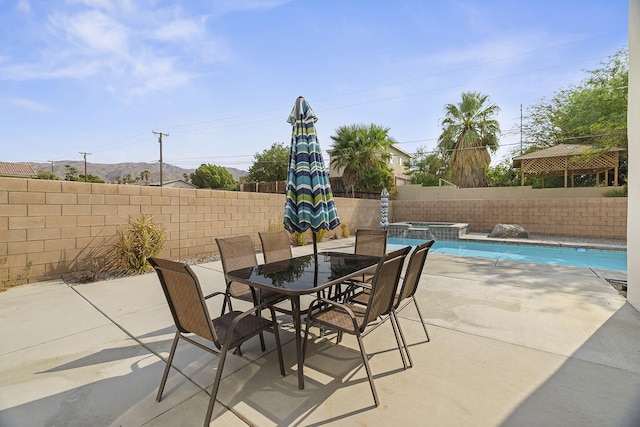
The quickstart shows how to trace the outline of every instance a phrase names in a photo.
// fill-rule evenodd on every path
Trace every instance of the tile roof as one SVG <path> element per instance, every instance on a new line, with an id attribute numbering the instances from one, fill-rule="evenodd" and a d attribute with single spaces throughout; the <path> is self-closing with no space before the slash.
<path id="1" fill-rule="evenodd" d="M 27 163 L 5 162 L 0 162 L 0 176 L 17 177 L 36 177 L 37 173 L 31 165 Z"/>

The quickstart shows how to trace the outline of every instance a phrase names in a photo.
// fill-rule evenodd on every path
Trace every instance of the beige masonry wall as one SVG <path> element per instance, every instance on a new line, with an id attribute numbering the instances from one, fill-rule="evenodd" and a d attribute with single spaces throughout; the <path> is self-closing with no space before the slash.
<path id="1" fill-rule="evenodd" d="M 105 255 L 113 245 L 118 232 L 141 214 L 150 214 L 154 221 L 166 226 L 168 239 L 161 256 L 182 260 L 197 259 L 217 254 L 216 237 L 244 234 L 251 235 L 258 249 L 259 241 L 257 233 L 281 225 L 285 195 L 104 184 L 26 179 L 0 178 L 0 281 L 22 278 L 30 282 L 95 271 L 105 262 Z M 379 220 L 379 202 L 375 200 L 362 200 L 337 198 L 336 202 L 342 222 L 352 229 L 376 226 Z M 339 228 L 329 233 L 329 237 L 342 232 Z"/>
<path id="2" fill-rule="evenodd" d="M 23 277 L 30 282 L 94 272 L 103 266 L 106 254 L 113 245 L 118 232 L 141 214 L 148 214 L 167 228 L 168 236 L 162 256 L 178 260 L 198 259 L 217 254 L 216 237 L 249 234 L 259 248 L 258 232 L 281 226 L 284 195 L 88 183 L 7 178 L 0 178 L 0 281 Z M 626 238 L 627 198 L 587 198 L 557 199 L 519 200 L 395 200 L 390 203 L 390 222 L 409 221 L 464 222 L 471 224 L 469 231 L 488 232 L 499 222 L 520 224 L 533 233 L 578 236 Z M 347 225 L 353 234 L 357 228 L 379 227 L 380 201 L 336 197 L 336 203 L 342 223 Z M 341 234 L 341 229 L 329 232 L 329 237 Z"/>
<path id="3" fill-rule="evenodd" d="M 522 226 L 530 233 L 535 234 L 627 239 L 627 198 L 552 198 L 550 199 L 540 199 L 472 200 L 409 201 L 405 200 L 393 201 L 393 222 L 409 221 L 469 223 L 469 232 L 490 232 L 497 223 L 517 224 Z"/>

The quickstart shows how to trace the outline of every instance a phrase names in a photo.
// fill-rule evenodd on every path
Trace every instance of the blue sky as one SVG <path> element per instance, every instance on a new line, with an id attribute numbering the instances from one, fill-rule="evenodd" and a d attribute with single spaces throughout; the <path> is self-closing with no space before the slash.
<path id="1" fill-rule="evenodd" d="M 304 96 L 318 116 L 317 129 L 322 150 L 329 150 L 335 130 L 341 125 L 374 123 L 387 127 L 400 148 L 412 154 L 420 145 L 431 151 L 436 146 L 445 104 L 458 102 L 462 91 L 478 91 L 487 95 L 502 109 L 498 117 L 503 133 L 493 165 L 519 144 L 520 104 L 524 109 L 587 77 L 584 70 L 594 69 L 617 50 L 627 46 L 627 0 L 484 1 L 246 0 L 0 0 L 0 161 L 40 162 L 83 159 L 80 152 L 91 153 L 86 160 L 93 163 L 154 162 L 159 160 L 159 144 L 153 130 L 170 134 L 163 141 L 163 162 L 191 169 L 205 163 L 248 169 L 255 154 L 269 148 L 275 142 L 290 143 L 291 129 L 286 120 L 297 96 Z"/>

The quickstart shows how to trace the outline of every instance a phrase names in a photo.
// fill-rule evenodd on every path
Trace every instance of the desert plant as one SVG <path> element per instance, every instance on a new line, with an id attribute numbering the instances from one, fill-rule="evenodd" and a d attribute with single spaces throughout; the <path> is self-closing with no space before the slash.
<path id="1" fill-rule="evenodd" d="M 316 234 L 316 242 L 319 243 L 323 241 L 326 236 L 328 232 L 326 229 L 320 229 Z"/>
<path id="2" fill-rule="evenodd" d="M 12 287 L 28 283 L 31 275 L 31 271 L 32 267 L 31 262 L 28 262 L 26 266 L 21 273 L 17 274 L 9 273 L 9 269 L 7 266 L 8 262 L 6 257 L 0 259 L 0 267 L 3 271 L 0 275 L 0 292 L 6 291 L 8 289 Z"/>
<path id="3" fill-rule="evenodd" d="M 343 223 L 342 225 L 341 223 L 342 236 L 343 238 L 347 238 L 350 237 L 350 232 L 349 227 L 347 224 Z"/>
<path id="4" fill-rule="evenodd" d="M 283 221 L 283 217 L 281 215 L 279 218 L 274 221 L 270 218 L 268 221 L 268 231 L 278 231 L 284 229 Z"/>
<path id="5" fill-rule="evenodd" d="M 306 243 L 306 239 L 304 235 L 304 233 L 302 233 L 295 231 L 291 236 L 291 240 L 293 245 L 300 246 L 304 246 Z"/>
<path id="6" fill-rule="evenodd" d="M 136 219 L 131 221 L 128 229 L 118 233 L 118 239 L 115 252 L 118 259 L 119 266 L 128 274 L 139 274 L 151 270 L 151 266 L 147 263 L 147 257 L 157 256 L 161 252 L 166 236 L 166 231 L 165 226 L 153 223 L 152 217 L 142 214 Z"/>

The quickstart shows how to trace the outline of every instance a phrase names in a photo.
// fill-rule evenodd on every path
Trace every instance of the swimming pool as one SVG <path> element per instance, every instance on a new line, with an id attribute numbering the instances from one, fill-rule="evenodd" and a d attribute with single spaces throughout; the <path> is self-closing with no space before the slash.
<path id="1" fill-rule="evenodd" d="M 538 246 L 456 241 L 436 241 L 430 252 L 435 253 L 452 255 L 538 263 L 556 265 L 584 267 L 627 271 L 626 251 L 607 251 L 577 248 Z M 388 238 L 388 245 L 410 246 L 415 246 L 425 241 L 416 239 Z"/>

